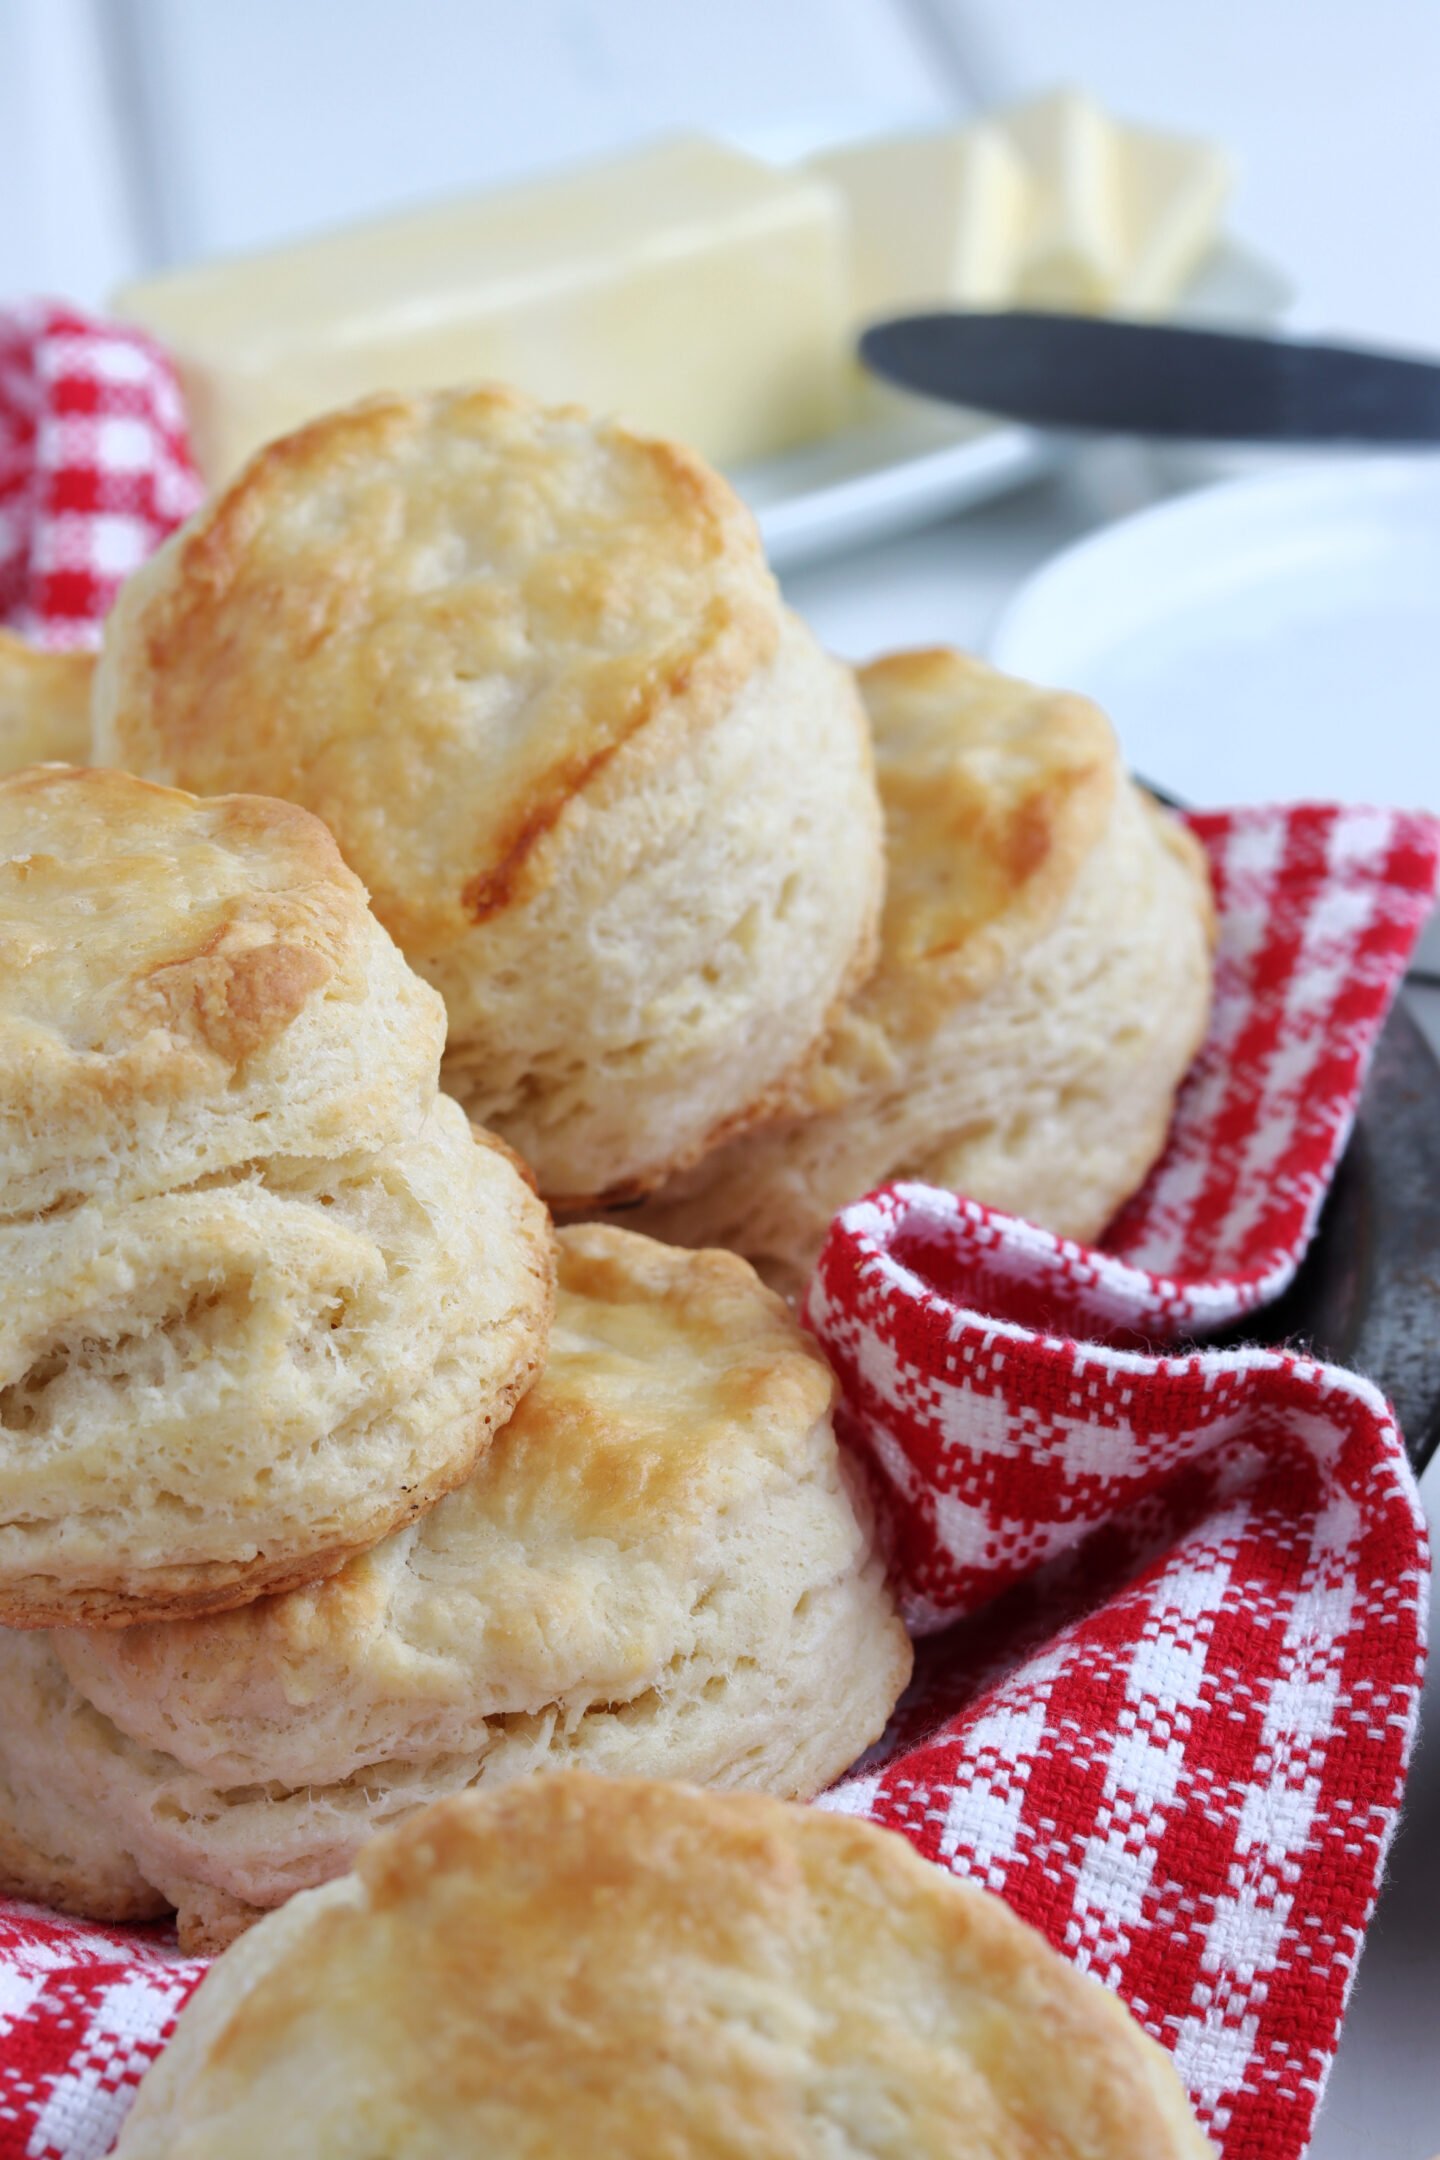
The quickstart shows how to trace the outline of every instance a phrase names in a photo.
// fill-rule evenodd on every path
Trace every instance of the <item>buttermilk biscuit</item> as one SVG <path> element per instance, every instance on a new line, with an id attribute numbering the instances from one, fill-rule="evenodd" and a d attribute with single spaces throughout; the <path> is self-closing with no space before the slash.
<path id="1" fill-rule="evenodd" d="M 475 1137 L 458 1106 L 435 1092 L 444 1010 L 379 928 L 323 826 L 293 806 L 239 797 L 204 802 L 113 773 L 39 766 L 0 782 L 0 1492 L 0 1617 L 13 1626 L 102 1625 L 223 1606 L 327 1572 L 460 1482 L 542 1357 L 549 1298 L 549 1229 L 543 1210 L 505 1155 Z"/>
<path id="2" fill-rule="evenodd" d="M 1190 834 L 1126 779 L 1109 722 L 1085 699 L 1034 689 L 951 651 L 900 653 L 861 671 L 886 819 L 888 880 L 880 966 L 833 1028 L 798 1109 L 721 1149 L 624 1220 L 664 1239 L 739 1249 L 782 1289 L 799 1290 L 838 1208 L 895 1176 L 926 1179 L 1085 1241 L 1098 1236 L 1162 1151 L 1175 1093 L 1204 1035 L 1210 1001 L 1212 913 L 1205 859 Z"/>
<path id="3" fill-rule="evenodd" d="M 879 1733 L 910 1672 L 910 1650 L 831 1431 L 832 1375 L 781 1304 L 734 1255 L 683 1253 L 601 1225 L 562 1232 L 558 1303 L 547 1368 L 463 1488 L 324 1584 L 212 1618 L 101 1635 L 59 1629 L 44 1639 L 0 1630 L 0 1880 L 99 1919 L 147 1883 L 178 1909 L 182 1943 L 219 1948 L 261 1911 L 344 1870 L 369 1832 L 437 1798 L 564 1765 L 809 1796 L 833 1780 Z"/>
<path id="4" fill-rule="evenodd" d="M 882 880 L 880 823 L 863 715 L 851 679 L 781 605 L 751 519 L 721 479 L 687 451 L 493 388 L 412 400 L 384 398 L 319 421 L 270 447 L 129 583 L 109 621 L 96 687 L 96 752 L 113 763 L 207 793 L 242 786 L 297 800 L 324 817 L 410 962 L 443 992 L 450 1016 L 445 1085 L 535 1165 L 542 1192 L 567 1205 L 642 1192 L 766 1110 L 817 1048 L 832 1009 L 869 969 Z"/>
<path id="5" fill-rule="evenodd" d="M 682 2160 L 1213 2160 L 1171 2061 L 1100 1982 L 1082 1975 L 995 1897 L 922 1860 L 901 1837 L 866 1823 L 761 1797 L 571 1774 L 510 1791 L 445 1801 L 364 1848 L 352 1872 L 265 1921 L 210 1972 L 139 2091 L 115 2159 L 330 2160 L 384 2153 L 412 2160 L 586 2154 Z"/>
<path id="6" fill-rule="evenodd" d="M 328 1158 L 375 1149 L 416 1132 L 433 1097 L 445 1023 L 441 1002 L 412 972 L 369 910 L 363 889 L 316 818 L 282 803 L 241 796 L 205 802 L 115 773 L 36 767 L 0 781 L 0 1221 L 106 1192 L 119 1200 L 176 1188 L 267 1156 Z"/>
<path id="7" fill-rule="evenodd" d="M 0 773 L 9 773 L 30 764 L 44 761 L 87 762 L 90 751 L 90 698 L 94 661 L 91 653 L 42 651 L 0 628 Z"/>

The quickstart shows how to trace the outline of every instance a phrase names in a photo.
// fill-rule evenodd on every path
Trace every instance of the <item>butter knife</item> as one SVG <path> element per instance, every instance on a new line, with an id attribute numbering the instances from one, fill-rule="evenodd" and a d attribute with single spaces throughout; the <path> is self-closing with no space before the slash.
<path id="1" fill-rule="evenodd" d="M 1016 311 L 924 313 L 882 322 L 867 328 L 860 340 L 861 359 L 878 376 L 914 392 L 1035 426 L 1226 442 L 1411 446 L 1440 443 L 1440 365 L 1420 359 L 1348 346 L 1107 318 Z"/>

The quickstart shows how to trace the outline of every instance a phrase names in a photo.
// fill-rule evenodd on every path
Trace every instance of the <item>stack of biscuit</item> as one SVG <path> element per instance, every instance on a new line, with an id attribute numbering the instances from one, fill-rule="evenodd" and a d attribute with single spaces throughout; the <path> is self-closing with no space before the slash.
<path id="1" fill-rule="evenodd" d="M 1096 1238 L 1160 1153 L 1175 1093 L 1204 1032 L 1210 991 L 1210 901 L 1199 846 L 1127 778 L 1109 722 L 1084 699 L 1030 689 L 949 651 L 901 654 L 852 676 L 825 657 L 781 600 L 749 519 L 721 480 L 686 452 L 496 391 L 356 407 L 276 443 L 129 584 L 109 624 L 94 695 L 97 756 L 199 792 L 250 787 L 301 801 L 327 821 L 397 942 L 448 1003 L 445 1085 L 527 1158 L 552 1209 L 569 1217 L 611 1213 L 668 1241 L 733 1247 L 792 1295 L 803 1283 L 836 1208 L 895 1175 L 925 1176 L 1084 1240 Z"/>
<path id="2" fill-rule="evenodd" d="M 0 1352 L 0 1886 L 97 1919 L 176 1913 L 187 1949 L 217 1950 L 263 1911 L 345 1869 L 369 1832 L 437 1797 L 566 1762 L 812 1796 L 879 1734 L 910 1672 L 910 1651 L 831 1428 L 833 1377 L 782 1306 L 733 1256 L 685 1254 L 600 1225 L 559 1241 L 515 1158 L 438 1089 L 444 1006 L 401 958 L 319 820 L 275 799 L 191 796 L 121 774 L 45 764 L 0 780 L 0 1247 L 9 1286 Z"/>
<path id="3" fill-rule="evenodd" d="M 0 1346 L 0 1884 L 102 1919 L 175 1912 L 188 1949 L 220 1949 L 267 1911 L 344 1873 L 371 1830 L 539 1770 L 563 1768 L 813 1797 L 881 1733 L 911 1666 L 862 1498 L 834 1442 L 832 1376 L 773 1288 L 798 1289 L 834 1209 L 897 1172 L 929 1176 L 1090 1237 L 1147 1173 L 1204 1023 L 1209 989 L 1209 892 L 1194 843 L 1128 781 L 1102 715 L 948 653 L 902 655 L 853 676 L 783 604 L 750 519 L 720 479 L 686 451 L 495 389 L 366 403 L 271 445 L 129 584 L 111 620 L 92 693 L 96 772 L 36 765 L 0 783 L 0 1180 L 15 1289 Z M 15 744 L 70 757 L 83 663 L 12 667 Z"/>
<path id="4" fill-rule="evenodd" d="M 320 1584 L 196 1620 L 98 1630 L 0 1631 L 0 1691 L 9 1712 L 0 1747 L 0 1817 L 31 1858 L 18 1868 L 0 1829 L 0 1876 L 96 1916 L 135 1918 L 176 1909 L 182 1945 L 219 1950 L 265 1911 L 345 1870 L 368 1835 L 428 1802 L 559 1766 L 666 1777 L 809 1798 L 833 1781 L 881 1731 L 910 1673 L 911 1653 L 832 1433 L 832 1376 L 781 1305 L 733 1255 L 679 1253 L 632 1234 L 595 1225 L 561 1233 L 557 1309 L 545 1370 L 467 1481 L 427 1514 Z"/>
<path id="5" fill-rule="evenodd" d="M 552 1288 L 545 1213 L 506 1155 L 477 1140 L 460 1108 L 436 1089 L 444 1010 L 380 928 L 324 826 L 294 806 L 252 797 L 193 798 L 116 773 L 36 766 L 0 782 L 0 1253 L 8 1293 L 0 1325 L 0 1618 L 14 1626 L 104 1626 L 216 1610 L 328 1574 L 463 1482 L 542 1358 Z"/>

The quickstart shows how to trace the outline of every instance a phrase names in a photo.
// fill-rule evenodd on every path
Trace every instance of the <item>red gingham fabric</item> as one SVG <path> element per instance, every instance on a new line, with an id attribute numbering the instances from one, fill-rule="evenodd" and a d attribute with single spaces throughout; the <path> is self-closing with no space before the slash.
<path id="1" fill-rule="evenodd" d="M 1028 1332 L 968 1309 L 945 1282 L 894 1257 L 905 1215 L 862 1204 L 840 1218 L 811 1291 L 810 1317 L 842 1374 L 852 1435 L 867 1451 L 887 1516 L 900 1529 L 901 1575 L 931 1625 L 939 1607 L 973 1614 L 922 1644 L 916 1683 L 881 1746 L 820 1803 L 900 1829 L 930 1858 L 995 1890 L 1067 1955 L 1115 1989 L 1175 2058 L 1201 2123 L 1227 2160 L 1298 2160 L 1306 2145 L 1397 1815 L 1418 1709 L 1428 1574 L 1423 1519 L 1397 1432 L 1380 1395 L 1355 1375 L 1275 1353 L 1236 1351 L 1162 1360 Z M 914 1514 L 925 1522 L 917 1549 L 904 1536 Z"/>
<path id="2" fill-rule="evenodd" d="M 920 1653 L 916 1682 L 878 1748 L 820 1803 L 896 1827 L 936 1862 L 986 1883 L 1119 1994 L 1172 2053 L 1224 2160 L 1300 2160 L 1398 1810 L 1422 1667 L 1427 1558 L 1413 1483 L 1387 1406 L 1362 1379 L 1298 1358 L 1252 1350 L 1155 1357 L 1138 1347 L 1211 1330 L 1278 1293 L 1295 1269 L 1347 1134 L 1374 1039 L 1436 887 L 1440 828 L 1422 816 L 1304 807 L 1197 817 L 1221 902 L 1216 1004 L 1208 1042 L 1180 1100 L 1165 1160 L 1096 1253 L 955 1196 L 901 1184 L 853 1205 L 834 1224 L 806 1311 L 842 1378 L 842 1433 L 866 1469 Z M 0 618 L 51 643 L 92 643 L 115 586 L 197 499 L 168 368 L 144 341 L 53 309 L 0 319 Z M 181 1960 L 166 1930 L 88 1928 L 0 1900 L 0 2160 L 100 2160 L 204 1962 Z M 50 424 L 64 413 L 141 418 L 151 450 L 99 427 Z M 139 403 L 106 403 L 118 383 Z"/>
<path id="3" fill-rule="evenodd" d="M 0 314 L 0 622 L 36 643 L 56 648 L 93 645 L 120 584 L 199 503 L 202 490 L 188 454 L 182 403 L 170 362 L 145 336 L 52 304 L 36 303 Z"/>
<path id="4" fill-rule="evenodd" d="M 977 1274 L 975 1302 L 1041 1326 L 1144 1343 L 1212 1333 L 1281 1294 L 1297 1270 L 1350 1130 L 1369 1056 L 1435 895 L 1440 866 L 1440 821 L 1422 813 L 1304 804 L 1191 815 L 1188 821 L 1207 851 L 1219 914 L 1214 1003 L 1206 1040 L 1181 1093 L 1163 1157 L 1146 1184 L 1111 1226 L 1099 1252 L 970 1202 L 936 1194 L 908 1231 L 964 1250 Z"/>

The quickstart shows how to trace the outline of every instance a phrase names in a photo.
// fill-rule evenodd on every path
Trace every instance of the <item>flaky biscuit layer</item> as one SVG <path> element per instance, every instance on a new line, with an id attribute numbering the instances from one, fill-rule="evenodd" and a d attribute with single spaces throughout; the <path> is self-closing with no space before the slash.
<path id="1" fill-rule="evenodd" d="M 478 1143 L 458 1106 L 438 1097 L 417 1136 L 379 1153 L 329 1162 L 256 1164 L 180 1191 L 127 1202 L 97 1200 L 0 1228 L 0 1267 L 11 1287 L 0 1321 L 0 1611 L 11 1626 L 39 1627 L 71 1620 L 92 1627 L 222 1609 L 328 1572 L 460 1483 L 542 1358 L 549 1299 L 549 1231 L 545 1212 L 502 1153 Z"/>
<path id="2" fill-rule="evenodd" d="M 26 1628 L 68 1620 L 93 1627 L 227 1606 L 322 1576 L 461 1482 L 543 1354 L 550 1290 L 549 1219 L 506 1151 L 474 1135 L 457 1104 L 436 1094 L 444 1006 L 407 967 L 321 823 L 298 807 L 251 796 L 201 800 L 114 772 L 50 765 L 0 779 L 0 1271 L 0 1619 Z"/>

